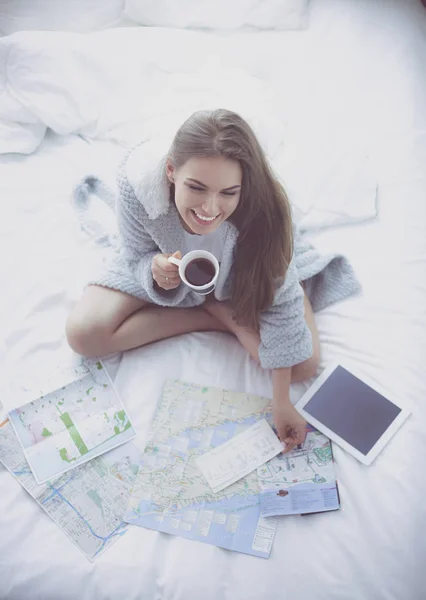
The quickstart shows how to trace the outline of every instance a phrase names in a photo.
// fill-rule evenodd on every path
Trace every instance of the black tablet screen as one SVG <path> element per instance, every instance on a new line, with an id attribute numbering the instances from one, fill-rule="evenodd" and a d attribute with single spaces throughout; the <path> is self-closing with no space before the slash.
<path id="1" fill-rule="evenodd" d="M 399 414 L 401 409 L 339 365 L 304 407 L 305 411 L 317 419 L 327 427 L 360 452 L 366 455 Z"/>

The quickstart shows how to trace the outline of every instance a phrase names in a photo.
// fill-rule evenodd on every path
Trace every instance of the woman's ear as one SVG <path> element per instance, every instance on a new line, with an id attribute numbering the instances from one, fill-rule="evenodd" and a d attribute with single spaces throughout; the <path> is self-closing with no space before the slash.
<path id="1" fill-rule="evenodd" d="M 166 174 L 168 178 L 171 183 L 174 183 L 175 179 L 175 173 L 176 169 L 175 168 L 169 159 L 168 159 L 166 163 Z"/>

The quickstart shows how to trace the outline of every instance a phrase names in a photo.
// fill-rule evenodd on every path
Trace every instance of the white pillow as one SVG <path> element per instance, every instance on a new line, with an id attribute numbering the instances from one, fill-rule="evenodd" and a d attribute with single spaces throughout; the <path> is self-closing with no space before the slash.
<path id="1" fill-rule="evenodd" d="M 114 61 L 114 51 L 108 56 L 108 49 L 101 42 L 100 34 L 87 35 L 64 32 L 33 32 L 19 32 L 0 39 L 0 119 L 14 126 L 15 134 L 19 124 L 49 127 L 57 133 L 64 135 L 79 131 L 89 126 L 94 127 L 102 106 L 117 84 L 117 65 Z M 35 128 L 26 127 L 29 133 Z M 7 136 L 12 139 L 11 129 Z M 22 152 L 27 152 L 25 143 Z"/>
<path id="2" fill-rule="evenodd" d="M 6 35 L 25 30 L 59 30 L 79 32 L 85 32 L 110 27 L 119 22 L 122 14 L 124 0 L 1 0 L 0 5 L 0 33 Z"/>
<path id="3" fill-rule="evenodd" d="M 39 145 L 43 139 L 47 128 L 43 124 L 37 123 L 23 123 L 7 121 L 0 118 L 0 154 L 11 153 L 31 154 Z"/>
<path id="4" fill-rule="evenodd" d="M 285 128 L 278 111 L 273 91 L 268 84 L 240 69 L 227 67 L 219 61 L 205 61 L 199 69 L 195 68 L 189 73 L 178 72 L 168 73 L 155 69 L 148 65 L 116 88 L 115 94 L 110 96 L 102 109 L 97 122 L 96 137 L 115 141 L 126 147 L 131 147 L 143 141 L 151 148 L 150 152 L 159 160 L 168 149 L 177 130 L 192 113 L 199 110 L 225 107 L 238 113 L 250 123 L 268 156 L 274 157 L 279 153 L 285 134 Z M 158 154 L 152 147 L 158 148 Z"/>
<path id="5" fill-rule="evenodd" d="M 377 215 L 377 202 L 378 182 L 365 144 L 355 141 L 355 135 L 348 131 L 346 142 L 329 140 L 318 133 L 308 140 L 300 134 L 300 143 L 290 142 L 285 149 L 271 163 L 283 183 L 293 207 L 295 220 L 302 230 L 314 230 L 337 226 L 357 223 L 374 219 Z"/>
<path id="6" fill-rule="evenodd" d="M 126 0 L 125 13 L 130 19 L 142 25 L 178 28 L 198 28 L 222 30 L 232 30 L 244 27 L 256 28 L 260 29 L 293 30 L 303 29 L 307 27 L 308 17 L 308 0 L 178 0 Z"/>
<path id="7" fill-rule="evenodd" d="M 19 100 L 11 87 L 8 76 L 9 62 L 11 55 L 11 46 L 6 41 L 10 38 L 4 38 L 0 40 L 0 154 L 9 153 L 17 153 L 30 154 L 35 150 L 43 139 L 47 128 L 33 113 L 31 109 L 22 104 Z"/>

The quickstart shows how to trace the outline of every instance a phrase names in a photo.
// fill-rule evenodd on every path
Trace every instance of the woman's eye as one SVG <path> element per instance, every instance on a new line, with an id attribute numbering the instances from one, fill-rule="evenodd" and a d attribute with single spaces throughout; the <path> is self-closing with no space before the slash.
<path id="1" fill-rule="evenodd" d="M 192 190 L 198 192 L 202 192 L 206 191 L 205 189 L 194 185 L 188 184 L 188 187 Z M 236 191 L 232 191 L 228 192 L 224 191 L 223 193 L 222 191 L 222 195 L 229 196 L 235 196 L 237 192 Z"/>

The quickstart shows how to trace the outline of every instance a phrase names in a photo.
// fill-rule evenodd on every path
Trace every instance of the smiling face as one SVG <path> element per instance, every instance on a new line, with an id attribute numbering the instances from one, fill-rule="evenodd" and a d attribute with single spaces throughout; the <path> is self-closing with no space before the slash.
<path id="1" fill-rule="evenodd" d="M 230 217 L 237 207 L 241 196 L 242 170 L 239 162 L 219 156 L 213 157 L 194 157 L 188 160 L 184 165 L 177 169 L 168 161 L 167 166 L 167 175 L 169 179 L 175 186 L 175 205 L 183 221 L 191 232 L 200 235 L 213 232 L 224 221 Z"/>

